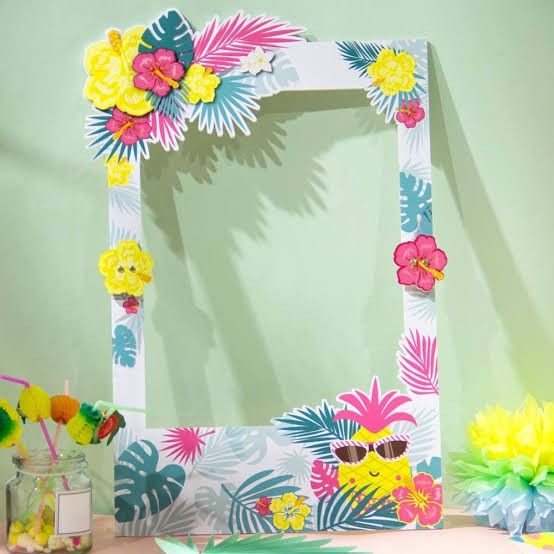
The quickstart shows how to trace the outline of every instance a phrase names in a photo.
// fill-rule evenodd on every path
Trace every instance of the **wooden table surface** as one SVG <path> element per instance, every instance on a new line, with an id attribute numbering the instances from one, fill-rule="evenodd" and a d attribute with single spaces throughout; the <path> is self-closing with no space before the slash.
<path id="1" fill-rule="evenodd" d="M 510 540 L 508 534 L 500 530 L 477 526 L 472 517 L 455 511 L 446 512 L 445 528 L 441 530 L 401 531 L 389 531 L 370 533 L 352 533 L 306 534 L 314 538 L 331 538 L 335 545 L 356 546 L 358 551 L 376 554 L 499 554 L 507 553 L 538 554 L 542 551 L 534 547 Z M 98 554 L 114 554 L 124 552 L 136 554 L 162 553 L 151 537 L 114 537 L 114 525 L 113 518 L 109 516 L 95 516 L 93 537 L 94 547 L 92 551 Z M 207 538 L 198 536 L 194 539 L 199 546 L 205 544 Z M 0 549 L 1 554 L 7 553 L 4 545 Z"/>

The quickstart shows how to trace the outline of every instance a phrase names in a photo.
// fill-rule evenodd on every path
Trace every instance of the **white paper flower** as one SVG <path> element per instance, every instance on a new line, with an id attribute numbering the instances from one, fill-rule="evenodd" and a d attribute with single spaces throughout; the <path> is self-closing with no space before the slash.
<path id="1" fill-rule="evenodd" d="M 240 58 L 241 67 L 240 70 L 243 73 L 249 73 L 253 75 L 256 75 L 262 71 L 272 72 L 271 60 L 273 59 L 275 53 L 265 52 L 259 45 L 246 56 Z"/>

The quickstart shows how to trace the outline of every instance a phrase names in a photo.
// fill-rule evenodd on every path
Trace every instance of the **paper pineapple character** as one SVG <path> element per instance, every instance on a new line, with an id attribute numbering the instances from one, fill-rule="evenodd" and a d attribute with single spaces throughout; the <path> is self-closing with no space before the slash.
<path id="1" fill-rule="evenodd" d="M 406 454 L 409 446 L 409 436 L 392 434 L 390 424 L 397 421 L 405 421 L 416 424 L 413 415 L 398 409 L 412 399 L 394 389 L 381 396 L 378 377 L 374 377 L 371 386 L 370 395 L 358 390 L 339 395 L 338 399 L 351 407 L 337 411 L 334 420 L 350 420 L 360 424 L 360 429 L 348 440 L 340 440 L 331 444 L 331 451 L 338 463 L 338 468 L 317 460 L 313 463 L 311 483 L 312 488 L 318 497 L 330 495 L 334 489 L 341 486 L 361 488 L 367 486 L 366 493 L 377 489 L 374 495 L 375 500 L 388 495 L 398 486 L 411 480 L 410 464 Z"/>

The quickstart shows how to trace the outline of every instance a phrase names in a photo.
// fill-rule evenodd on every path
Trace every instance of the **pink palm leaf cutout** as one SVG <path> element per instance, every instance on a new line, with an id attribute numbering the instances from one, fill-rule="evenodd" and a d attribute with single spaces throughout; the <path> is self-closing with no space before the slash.
<path id="1" fill-rule="evenodd" d="M 187 129 L 186 123 L 178 119 L 174 122 L 170 117 L 162 113 L 153 110 L 149 115 L 149 122 L 151 126 L 151 137 L 153 143 L 160 142 L 165 151 L 173 150 L 177 151 L 179 147 L 179 142 L 184 140 L 184 133 Z"/>
<path id="2" fill-rule="evenodd" d="M 325 463 L 320 460 L 315 460 L 312 465 L 310 481 L 310 485 L 315 495 L 319 499 L 329 497 L 333 495 L 339 488 L 338 475 L 338 469 L 333 465 Z"/>
<path id="3" fill-rule="evenodd" d="M 240 12 L 220 23 L 218 16 L 211 20 L 201 32 L 197 32 L 193 38 L 194 46 L 194 56 L 193 63 L 198 63 L 212 68 L 217 74 L 240 64 L 240 58 L 247 55 L 257 46 L 267 49 L 277 49 L 284 48 L 294 42 L 305 41 L 296 35 L 306 30 L 300 27 L 292 27 L 276 18 L 270 18 L 262 16 L 251 18 Z"/>
<path id="4" fill-rule="evenodd" d="M 436 347 L 436 338 L 422 335 L 416 330 L 410 330 L 409 333 L 404 334 L 400 343 L 400 349 L 397 354 L 397 361 L 400 371 L 400 378 L 407 386 L 412 393 L 419 395 L 439 394 L 438 375 L 438 367 Z"/>
<path id="5" fill-rule="evenodd" d="M 179 463 L 188 463 L 190 460 L 193 464 L 197 456 L 201 456 L 201 447 L 206 444 L 202 438 L 215 433 L 215 430 L 208 430 L 201 435 L 201 428 L 188 427 L 186 428 L 178 428 L 168 429 L 164 435 L 163 443 L 168 445 L 160 450 L 167 451 L 169 456 L 175 461 Z"/>

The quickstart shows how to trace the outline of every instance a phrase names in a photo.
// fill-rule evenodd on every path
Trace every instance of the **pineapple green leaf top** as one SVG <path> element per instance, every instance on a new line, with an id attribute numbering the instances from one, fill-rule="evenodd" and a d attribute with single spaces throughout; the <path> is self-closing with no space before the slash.
<path id="1" fill-rule="evenodd" d="M 231 553 L 238 554 L 264 554 L 268 553 L 281 554 L 339 554 L 353 552 L 354 547 L 344 546 L 326 546 L 332 541 L 325 539 L 311 540 L 299 535 L 287 536 L 279 534 L 263 537 L 258 534 L 242 537 L 237 533 L 226 538 L 216 545 L 212 536 L 203 550 L 199 551 L 190 536 L 185 544 L 173 538 L 155 539 L 158 545 L 165 554 L 206 554 L 210 553 L 223 554 Z M 367 552 L 360 552 L 356 554 L 371 554 Z"/>

